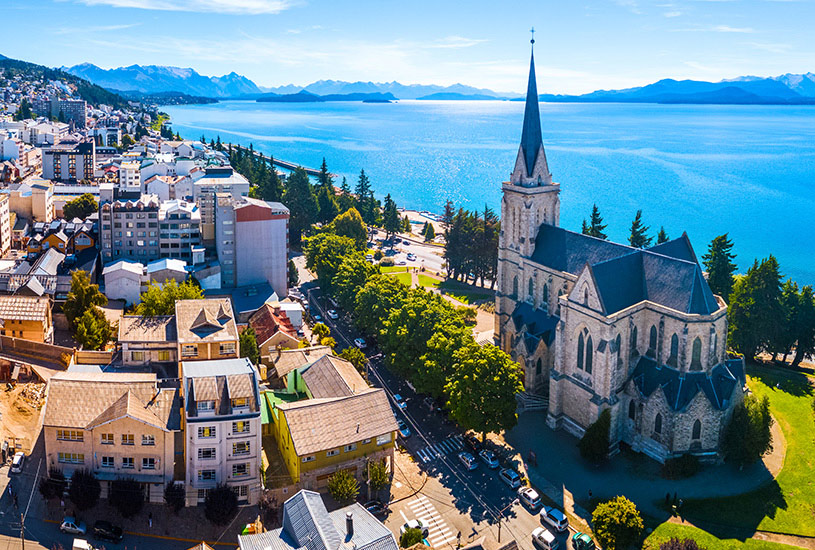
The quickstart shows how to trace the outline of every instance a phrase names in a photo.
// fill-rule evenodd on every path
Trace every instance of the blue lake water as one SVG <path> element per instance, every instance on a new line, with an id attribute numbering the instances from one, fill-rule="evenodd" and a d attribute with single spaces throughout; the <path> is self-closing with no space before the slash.
<path id="1" fill-rule="evenodd" d="M 804 284 L 815 284 L 813 217 L 815 213 L 815 107 L 592 104 L 541 104 L 541 113 L 545 146 L 553 179 L 561 184 L 561 226 L 578 231 L 594 202 L 600 207 L 611 240 L 625 242 L 636 210 L 640 209 L 654 236 L 662 224 L 672 238 L 686 230 L 700 257 L 712 238 L 727 231 L 734 241 L 740 269 L 745 270 L 754 259 L 776 254 L 784 274 Z M 324 156 L 331 172 L 347 176 L 351 187 L 363 167 L 379 197 L 389 192 L 400 206 L 441 212 L 447 199 L 468 209 L 484 208 L 485 203 L 500 213 L 501 182 L 507 180 L 517 154 L 523 114 L 523 102 L 478 101 L 456 102 L 402 101 L 388 105 L 350 102 L 294 104 L 229 101 L 216 104 L 166 107 L 176 131 L 187 138 L 220 136 L 223 142 L 253 144 L 257 150 L 316 169 Z"/>

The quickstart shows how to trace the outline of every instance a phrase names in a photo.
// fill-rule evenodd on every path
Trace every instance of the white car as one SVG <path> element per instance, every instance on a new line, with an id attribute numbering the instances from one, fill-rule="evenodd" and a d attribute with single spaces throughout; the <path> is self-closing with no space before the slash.
<path id="1" fill-rule="evenodd" d="M 532 531 L 532 541 L 534 546 L 540 550 L 558 550 L 559 545 L 553 534 L 543 527 L 539 527 Z"/>
<path id="2" fill-rule="evenodd" d="M 416 259 L 416 255 L 413 253 L 408 253 L 407 256 L 407 260 L 411 261 L 415 261 Z"/>
<path id="3" fill-rule="evenodd" d="M 406 409 L 407 405 L 400 394 L 394 394 L 394 399 L 397 405 L 400 409 Z"/>
<path id="4" fill-rule="evenodd" d="M 25 462 L 25 455 L 23 451 L 19 451 L 13 456 L 12 464 L 10 470 L 11 473 L 21 473 Z"/>
<path id="5" fill-rule="evenodd" d="M 514 470 L 508 469 L 502 469 L 499 473 L 499 478 L 511 488 L 514 489 L 519 488 L 521 484 L 520 476 Z"/>
<path id="6" fill-rule="evenodd" d="M 522 487 L 518 492 L 519 498 L 521 502 L 532 510 L 536 509 L 540 506 L 541 502 L 540 496 L 533 488 L 529 487 Z"/>
<path id="7" fill-rule="evenodd" d="M 462 452 L 458 454 L 459 461 L 465 466 L 465 468 L 469 471 L 475 470 L 477 468 L 478 464 L 475 458 L 470 453 Z"/>
<path id="8" fill-rule="evenodd" d="M 479 456 L 484 463 L 491 469 L 496 469 L 500 466 L 499 462 L 491 451 L 485 449 L 479 452 Z"/>
<path id="9" fill-rule="evenodd" d="M 400 528 L 400 537 L 404 534 L 407 529 L 420 529 L 422 532 L 422 538 L 428 538 L 429 534 L 429 529 L 423 524 L 421 520 L 415 519 L 414 520 L 410 520 L 403 524 Z"/>
<path id="10" fill-rule="evenodd" d="M 59 528 L 62 533 L 72 534 L 77 535 L 85 535 L 87 530 L 84 522 L 81 522 L 72 516 L 65 516 Z"/>
<path id="11" fill-rule="evenodd" d="M 336 320 L 340 317 L 337 311 L 333 309 L 330 309 L 327 311 L 327 315 L 329 319 Z"/>
<path id="12" fill-rule="evenodd" d="M 566 532 L 568 530 L 569 526 L 568 518 L 558 509 L 551 507 L 544 507 L 540 513 L 540 518 L 541 522 L 547 524 L 560 533 Z"/>
<path id="13" fill-rule="evenodd" d="M 354 340 L 354 344 L 357 348 L 362 349 L 366 349 L 367 345 L 366 341 L 362 338 L 357 338 Z"/>

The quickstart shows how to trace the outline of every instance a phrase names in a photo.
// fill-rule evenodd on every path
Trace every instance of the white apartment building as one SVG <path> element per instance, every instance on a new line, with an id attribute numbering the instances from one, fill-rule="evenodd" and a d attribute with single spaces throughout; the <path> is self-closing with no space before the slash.
<path id="1" fill-rule="evenodd" d="M 258 372 L 247 358 L 181 362 L 182 389 L 185 405 L 185 452 L 187 505 L 195 505 L 204 501 L 208 490 L 219 484 L 225 484 L 236 491 L 240 504 L 256 504 L 261 491 L 261 420 Z"/>
<path id="2" fill-rule="evenodd" d="M 194 181 L 193 186 L 193 198 L 201 210 L 202 230 L 202 242 L 206 247 L 214 248 L 215 242 L 215 224 L 216 194 L 227 193 L 233 198 L 249 196 L 250 184 L 245 177 L 234 171 L 232 167 L 206 168 L 204 176 Z"/>
<path id="3" fill-rule="evenodd" d="M 176 258 L 184 260 L 191 264 L 193 263 L 192 248 L 199 246 L 201 241 L 200 227 L 201 223 L 200 209 L 193 203 L 180 200 L 172 200 L 161 203 L 159 214 L 160 236 L 160 258 Z"/>
<path id="4" fill-rule="evenodd" d="M 137 192 L 141 193 L 142 189 L 140 171 L 140 161 L 124 161 L 119 167 L 119 190 L 126 191 Z"/>

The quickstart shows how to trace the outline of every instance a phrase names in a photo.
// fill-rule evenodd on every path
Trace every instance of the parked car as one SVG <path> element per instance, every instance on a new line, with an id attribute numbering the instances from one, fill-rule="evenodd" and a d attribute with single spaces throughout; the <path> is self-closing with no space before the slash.
<path id="1" fill-rule="evenodd" d="M 366 342 L 365 339 L 361 338 L 357 338 L 354 340 L 354 344 L 357 348 L 361 349 L 365 349 L 368 347 Z"/>
<path id="2" fill-rule="evenodd" d="M 23 451 L 19 451 L 14 454 L 12 461 L 12 464 L 10 469 L 11 473 L 18 473 L 22 472 L 24 465 L 26 457 Z"/>
<path id="3" fill-rule="evenodd" d="M 400 409 L 406 409 L 407 405 L 400 394 L 394 394 L 394 399 L 397 405 Z"/>
<path id="4" fill-rule="evenodd" d="M 475 470 L 477 468 L 478 464 L 474 456 L 466 452 L 462 452 L 458 454 L 459 461 L 465 466 L 465 468 L 469 471 Z"/>
<path id="5" fill-rule="evenodd" d="M 572 546 L 573 550 L 596 550 L 596 546 L 590 536 L 582 532 L 578 532 L 571 536 Z"/>
<path id="6" fill-rule="evenodd" d="M 519 488 L 521 484 L 521 480 L 519 475 L 514 470 L 510 469 L 502 469 L 499 473 L 499 478 L 511 488 L 515 489 Z"/>
<path id="7" fill-rule="evenodd" d="M 409 428 L 406 424 L 401 418 L 397 418 L 397 423 L 399 427 L 399 431 L 400 435 L 404 438 L 408 438 L 411 436 L 411 432 Z"/>
<path id="8" fill-rule="evenodd" d="M 396 265 L 403 266 L 407 265 L 406 261 L 404 260 L 399 260 Z"/>
<path id="9" fill-rule="evenodd" d="M 544 507 L 540 513 L 541 522 L 549 525 L 560 533 L 566 532 L 568 530 L 569 524 L 568 520 L 560 510 L 552 507 Z"/>
<path id="10" fill-rule="evenodd" d="M 333 309 L 328 309 L 327 314 L 328 318 L 332 320 L 335 320 L 339 319 L 339 315 L 337 311 Z"/>
<path id="11" fill-rule="evenodd" d="M 62 533 L 78 535 L 85 535 L 87 530 L 84 522 L 78 521 L 75 517 L 71 516 L 65 516 L 59 528 Z"/>
<path id="12" fill-rule="evenodd" d="M 412 253 L 408 253 L 407 256 L 407 260 L 412 261 L 416 261 L 416 255 Z"/>
<path id="13" fill-rule="evenodd" d="M 427 539 L 429 535 L 429 531 L 428 527 L 423 524 L 421 520 L 414 519 L 406 522 L 400 528 L 400 537 L 404 534 L 407 529 L 420 529 L 422 532 L 422 537 Z"/>
<path id="14" fill-rule="evenodd" d="M 532 541 L 534 546 L 540 550 L 557 550 L 559 546 L 555 536 L 546 529 L 542 527 L 539 527 L 532 531 Z"/>
<path id="15" fill-rule="evenodd" d="M 385 505 L 379 500 L 372 500 L 365 503 L 364 506 L 368 512 L 376 516 L 380 516 L 385 515 L 387 510 Z"/>
<path id="16" fill-rule="evenodd" d="M 93 529 L 93 534 L 95 538 L 112 542 L 117 543 L 121 541 L 123 537 L 123 532 L 122 528 L 108 521 L 100 520 L 95 522 Z"/>
<path id="17" fill-rule="evenodd" d="M 320 314 L 316 314 L 316 313 L 312 315 L 312 319 L 313 319 L 315 323 L 317 323 L 322 321 L 322 318 Z"/>
<path id="18" fill-rule="evenodd" d="M 524 487 L 519 489 L 518 493 L 520 501 L 526 506 L 532 510 L 536 510 L 541 503 L 540 495 L 532 488 L 530 487 Z"/>
<path id="19" fill-rule="evenodd" d="M 484 449 L 477 454 L 485 464 L 491 469 L 496 469 L 500 466 L 499 462 L 495 456 L 491 451 Z"/>
<path id="20" fill-rule="evenodd" d="M 475 435 L 471 434 L 465 434 L 464 439 L 464 443 L 466 448 L 470 450 L 473 454 L 477 454 L 482 450 L 482 446 Z"/>

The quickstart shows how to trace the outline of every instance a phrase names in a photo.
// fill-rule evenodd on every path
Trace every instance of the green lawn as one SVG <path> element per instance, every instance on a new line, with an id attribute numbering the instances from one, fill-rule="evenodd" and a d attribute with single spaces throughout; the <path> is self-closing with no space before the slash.
<path id="1" fill-rule="evenodd" d="M 490 299 L 494 296 L 483 289 L 455 281 L 447 280 L 437 285 L 442 292 L 465 304 L 471 304 L 477 301 Z"/>
<path id="2" fill-rule="evenodd" d="M 418 274 L 418 282 L 420 286 L 425 287 L 437 287 L 443 282 L 439 279 L 423 274 Z"/>
<path id="3" fill-rule="evenodd" d="M 383 273 L 392 273 L 407 272 L 407 266 L 380 266 L 380 271 Z"/>
<path id="4" fill-rule="evenodd" d="M 402 272 L 390 272 L 389 275 L 390 276 L 397 279 L 401 283 L 407 286 L 412 286 L 412 276 L 410 273 Z"/>
<path id="5" fill-rule="evenodd" d="M 691 521 L 697 520 L 702 525 L 706 518 L 715 518 L 715 523 L 722 526 L 724 532 L 728 526 L 815 537 L 815 442 L 813 435 L 812 389 L 809 378 L 803 375 L 761 366 L 750 366 L 748 370 L 748 385 L 757 397 L 769 396 L 772 415 L 779 424 L 785 436 L 787 447 L 783 469 L 774 481 L 755 491 L 734 497 L 685 501 L 683 509 L 685 516 Z"/>
<path id="6" fill-rule="evenodd" d="M 793 548 L 787 545 L 751 539 L 747 539 L 743 542 L 737 539 L 719 539 L 709 533 L 691 526 L 663 523 L 654 530 L 646 539 L 643 545 L 643 550 L 658 550 L 660 544 L 674 537 L 681 539 L 690 538 L 696 541 L 700 547 L 709 550 L 789 550 Z"/>

